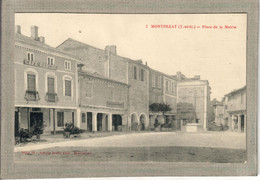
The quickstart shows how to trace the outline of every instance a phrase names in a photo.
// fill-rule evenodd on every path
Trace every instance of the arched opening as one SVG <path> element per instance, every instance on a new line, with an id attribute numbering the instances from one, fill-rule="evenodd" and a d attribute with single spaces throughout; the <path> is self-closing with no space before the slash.
<path id="1" fill-rule="evenodd" d="M 144 114 L 143 113 L 140 117 L 140 130 L 142 131 L 146 130 L 145 129 L 146 118 Z"/>
<path id="2" fill-rule="evenodd" d="M 138 130 L 137 126 L 138 127 L 137 115 L 134 113 L 131 115 L 131 130 L 133 131 L 137 131 Z"/>
<path id="3" fill-rule="evenodd" d="M 122 128 L 122 116 L 120 115 L 115 115 L 117 114 L 113 115 L 112 116 L 112 124 L 114 131 L 121 131 L 122 130 L 121 126 Z"/>

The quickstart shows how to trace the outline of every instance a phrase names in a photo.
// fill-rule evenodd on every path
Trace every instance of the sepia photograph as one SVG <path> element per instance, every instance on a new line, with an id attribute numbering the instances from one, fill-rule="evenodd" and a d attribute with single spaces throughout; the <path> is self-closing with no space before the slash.
<path id="1" fill-rule="evenodd" d="M 252 114 L 256 113 L 252 107 L 258 108 L 251 99 L 256 97 L 252 85 L 256 81 L 252 75 L 255 71 L 248 57 L 253 58 L 248 48 L 250 16 L 246 12 L 226 13 L 147 13 L 121 13 L 49 12 L 18 12 L 13 13 L 12 38 L 10 42 L 12 57 L 9 83 L 13 88 L 8 92 L 13 99 L 9 113 L 11 118 L 8 127 L 12 129 L 6 136 L 10 140 L 11 154 L 7 156 L 14 163 L 6 169 L 16 169 L 16 174 L 27 174 L 23 177 L 85 177 L 85 173 L 99 177 L 124 176 L 197 175 L 215 175 L 222 171 L 223 175 L 254 174 L 254 162 L 251 158 L 256 158 L 255 144 L 256 120 Z M 205 170 L 197 173 L 193 165 Z M 50 174 L 40 175 L 50 169 Z M 213 171 L 205 169 L 217 167 Z M 87 172 L 83 170 L 91 165 Z M 250 149 L 248 142 L 253 144 Z M 194 168 L 188 173 L 189 168 Z M 40 167 L 35 171 L 31 170 Z"/>
<path id="2" fill-rule="evenodd" d="M 20 161 L 131 161 L 234 163 L 246 163 L 246 18 L 246 14 L 178 14 L 170 15 L 158 14 L 154 15 L 140 14 L 61 14 L 51 13 L 37 14 L 16 13 L 15 18 L 15 134 L 16 144 L 14 148 L 15 160 Z"/>

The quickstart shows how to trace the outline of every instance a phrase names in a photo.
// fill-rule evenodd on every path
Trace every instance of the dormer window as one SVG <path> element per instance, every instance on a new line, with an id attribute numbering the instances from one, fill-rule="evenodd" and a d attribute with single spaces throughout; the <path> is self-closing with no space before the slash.
<path id="1" fill-rule="evenodd" d="M 54 58 L 52 57 L 47 57 L 47 65 L 52 66 L 54 65 Z"/>
<path id="2" fill-rule="evenodd" d="M 30 52 L 27 52 L 27 56 L 26 58 L 31 64 L 34 60 L 34 54 Z"/>
<path id="3" fill-rule="evenodd" d="M 70 61 L 66 61 L 65 60 L 64 65 L 65 70 L 71 70 L 71 62 Z"/>

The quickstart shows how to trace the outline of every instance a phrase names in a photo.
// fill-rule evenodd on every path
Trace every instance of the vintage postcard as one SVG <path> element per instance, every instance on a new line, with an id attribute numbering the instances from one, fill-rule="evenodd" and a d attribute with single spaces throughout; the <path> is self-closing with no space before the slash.
<path id="1" fill-rule="evenodd" d="M 256 175 L 256 89 L 257 71 L 255 51 L 257 43 L 254 39 L 257 34 L 252 24 L 255 20 L 251 15 L 256 11 L 217 12 L 201 12 L 165 13 L 159 10 L 138 12 L 131 10 L 122 13 L 114 10 L 108 11 L 74 11 L 69 8 L 47 11 L 19 11 L 20 6 L 14 5 L 13 20 L 9 25 L 11 40 L 8 44 L 13 48 L 5 53 L 11 54 L 8 64 L 9 77 L 2 76 L 3 81 L 8 83 L 11 89 L 7 93 L 11 98 L 9 113 L 10 120 L 1 127 L 12 129 L 3 136 L 9 140 L 9 151 L 1 151 L 8 157 L 6 169 L 7 177 L 41 178 L 56 177 L 113 177 L 117 176 L 232 175 Z M 58 2 L 48 4 L 60 8 Z M 88 3 L 79 3 L 87 8 Z M 240 4 L 234 7 L 243 8 Z"/>

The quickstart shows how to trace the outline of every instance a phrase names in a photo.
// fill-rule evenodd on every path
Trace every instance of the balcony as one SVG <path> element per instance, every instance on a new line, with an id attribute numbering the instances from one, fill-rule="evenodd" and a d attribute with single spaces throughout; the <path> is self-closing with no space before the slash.
<path id="1" fill-rule="evenodd" d="M 47 92 L 46 94 L 46 98 L 45 98 L 47 102 L 57 102 L 58 101 L 58 97 L 56 93 L 51 93 Z"/>
<path id="2" fill-rule="evenodd" d="M 38 91 L 31 91 L 27 90 L 25 94 L 25 100 L 28 101 L 36 101 L 40 100 L 40 97 Z"/>

